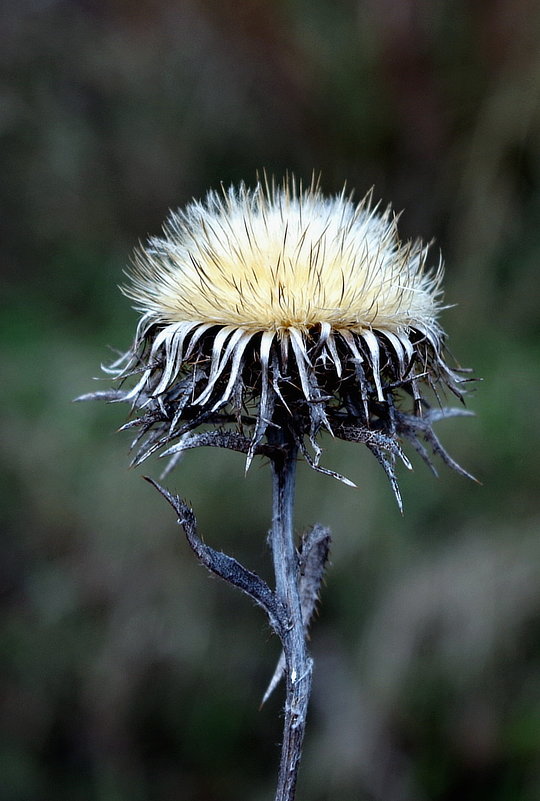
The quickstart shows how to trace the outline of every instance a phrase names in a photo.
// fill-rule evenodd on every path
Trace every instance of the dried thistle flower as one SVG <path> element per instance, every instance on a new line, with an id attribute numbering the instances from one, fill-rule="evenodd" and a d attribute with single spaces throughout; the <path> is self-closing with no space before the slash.
<path id="1" fill-rule="evenodd" d="M 298 192 L 293 179 L 278 187 L 259 184 L 207 195 L 206 200 L 169 215 L 162 237 L 154 237 L 137 253 L 129 284 L 124 290 L 142 314 L 132 348 L 108 370 L 119 380 L 140 373 L 134 387 L 100 395 L 130 402 L 140 414 L 125 427 L 138 427 L 136 464 L 163 447 L 173 464 L 184 449 L 212 443 L 247 451 L 248 466 L 271 426 L 288 428 L 308 462 L 315 469 L 352 484 L 348 479 L 320 466 L 319 431 L 325 430 L 342 439 L 365 443 L 385 469 L 401 506 L 395 468 L 396 457 L 410 467 L 400 443 L 408 439 L 428 464 L 433 466 L 422 439 L 454 469 L 467 474 L 449 457 L 432 430 L 433 421 L 462 411 L 429 407 L 425 390 L 447 386 L 460 398 L 462 377 L 446 363 L 443 332 L 437 321 L 441 305 L 442 266 L 427 268 L 428 247 L 419 242 L 400 243 L 395 217 L 389 208 L 380 214 L 369 196 L 356 206 L 346 194 L 325 199 L 316 185 Z M 215 430 L 194 436 L 191 431 L 205 423 Z M 250 433 L 249 442 L 242 436 L 247 426 Z"/>
<path id="2" fill-rule="evenodd" d="M 427 268 L 428 248 L 419 242 L 400 243 L 392 210 L 380 212 L 369 196 L 356 206 L 345 194 L 325 199 L 315 184 L 304 190 L 292 181 L 208 194 L 206 200 L 171 214 L 162 237 L 152 239 L 138 252 L 126 291 L 142 314 L 132 347 L 107 370 L 121 382 L 119 389 L 83 396 L 129 402 L 136 414 L 123 428 L 137 428 L 135 464 L 157 451 L 170 458 L 169 469 L 186 449 L 201 446 L 227 447 L 247 454 L 247 466 L 255 454 L 265 454 L 273 465 L 273 505 L 270 538 L 274 567 L 275 589 L 231 557 L 206 545 L 198 535 L 194 513 L 183 501 L 149 479 L 172 505 L 195 553 L 207 568 L 244 591 L 265 610 L 270 624 L 280 639 L 284 650 L 263 702 L 284 675 L 286 684 L 283 738 L 276 801 L 293 801 L 313 671 L 305 640 L 326 565 L 330 538 L 328 530 L 316 524 L 296 548 L 293 523 L 295 468 L 299 450 L 313 468 L 351 484 L 347 478 L 320 466 L 319 432 L 366 444 L 383 467 L 402 506 L 394 468 L 397 457 L 410 467 L 401 445 L 407 439 L 432 468 L 425 442 L 451 467 L 468 476 L 443 449 L 431 426 L 442 417 L 467 412 L 441 408 L 438 390 L 448 388 L 461 399 L 462 371 L 448 367 L 443 332 L 437 320 L 441 307 L 442 266 Z M 125 381 L 135 376 L 132 388 Z"/>

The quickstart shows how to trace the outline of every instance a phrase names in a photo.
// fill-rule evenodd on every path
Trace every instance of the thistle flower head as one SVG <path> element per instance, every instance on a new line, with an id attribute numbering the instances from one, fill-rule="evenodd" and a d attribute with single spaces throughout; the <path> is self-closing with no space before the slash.
<path id="1" fill-rule="evenodd" d="M 407 438 L 430 465 L 423 439 L 453 467 L 463 472 L 446 453 L 433 433 L 431 422 L 454 412 L 429 408 L 424 389 L 446 385 L 460 396 L 460 376 L 446 364 L 443 333 L 437 321 L 441 305 L 442 267 L 427 268 L 428 248 L 419 242 L 401 243 L 391 209 L 381 212 L 367 198 L 357 205 L 345 194 L 326 199 L 314 185 L 305 191 L 286 181 L 280 187 L 262 185 L 209 193 L 203 202 L 194 202 L 184 210 L 171 213 L 161 237 L 154 237 L 139 251 L 125 291 L 142 314 L 132 348 L 109 369 L 120 380 L 136 374 L 135 386 L 105 394 L 109 399 L 130 401 L 139 415 L 127 425 L 139 427 L 137 462 L 161 448 L 174 459 L 184 449 L 203 444 L 219 444 L 245 451 L 249 462 L 255 453 L 264 451 L 275 427 L 287 427 L 313 468 L 343 478 L 319 465 L 320 449 L 316 438 L 322 428 L 340 438 L 366 443 L 385 469 L 400 500 L 394 470 L 396 457 L 409 464 L 400 446 Z M 194 429 L 205 424 L 207 429 L 194 435 Z"/>

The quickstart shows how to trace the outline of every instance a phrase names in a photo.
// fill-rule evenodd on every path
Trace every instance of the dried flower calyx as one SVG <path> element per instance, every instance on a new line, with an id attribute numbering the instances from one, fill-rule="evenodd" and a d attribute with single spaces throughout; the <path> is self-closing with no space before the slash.
<path id="1" fill-rule="evenodd" d="M 443 386 L 461 397 L 462 372 L 450 368 L 445 358 L 444 335 L 437 321 L 441 300 L 442 267 L 427 269 L 428 248 L 418 242 L 401 244 L 390 208 L 381 213 L 368 198 L 356 205 L 345 193 L 326 199 L 314 185 L 304 191 L 289 180 L 279 187 L 262 185 L 209 193 L 205 200 L 170 215 L 161 237 L 152 238 L 137 254 L 129 285 L 124 290 L 142 314 L 132 348 L 108 369 L 118 380 L 136 376 L 134 386 L 94 395 L 130 402 L 138 414 L 127 426 L 138 428 L 137 463 L 161 448 L 174 460 L 184 449 L 201 445 L 218 445 L 246 452 L 248 459 L 269 447 L 269 431 L 276 426 L 287 428 L 313 468 L 343 478 L 319 466 L 318 434 L 323 429 L 340 438 L 365 443 L 384 467 L 399 498 L 394 469 L 396 457 L 409 465 L 400 445 L 406 438 L 431 466 L 425 441 L 452 467 L 465 473 L 447 454 L 432 431 L 434 420 L 464 411 L 431 408 L 426 399 Z"/>

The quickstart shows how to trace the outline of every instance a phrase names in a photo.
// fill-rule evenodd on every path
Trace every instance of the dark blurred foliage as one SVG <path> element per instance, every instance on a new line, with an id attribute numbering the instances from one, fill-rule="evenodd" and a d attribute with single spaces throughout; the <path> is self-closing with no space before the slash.
<path id="1" fill-rule="evenodd" d="M 447 262 L 447 302 L 457 306 L 444 313 L 453 351 L 482 378 L 467 401 L 478 417 L 441 423 L 441 435 L 459 460 L 482 480 L 481 488 L 442 468 L 438 481 L 420 464 L 402 480 L 406 516 L 401 518 L 375 459 L 353 446 L 329 443 L 324 462 L 359 481 L 358 492 L 301 468 L 297 528 L 318 520 L 334 529 L 332 561 L 312 641 L 317 673 L 298 798 L 315 801 L 536 801 L 540 796 L 540 627 L 539 452 L 540 66 L 540 6 L 532 0 L 342 0 L 176 0 L 17 0 L 1 8 L 0 99 L 3 296 L 2 445 L 1 700 L 4 735 L 0 751 L 1 801 L 261 801 L 272 798 L 281 728 L 279 692 L 260 713 L 257 708 L 279 650 L 257 609 L 197 566 L 164 502 L 127 467 L 129 438 L 112 433 L 125 419 L 119 406 L 71 405 L 71 398 L 90 389 L 110 346 L 127 347 L 136 317 L 116 288 L 136 240 L 157 232 L 168 210 L 224 182 L 254 180 L 257 169 L 305 177 L 321 170 L 324 190 L 334 192 L 346 181 L 359 197 L 374 184 L 376 196 L 400 209 L 403 236 L 434 237 Z M 268 576 L 269 468 L 256 464 L 245 479 L 241 456 L 202 451 L 188 454 L 168 483 L 194 504 L 205 538 Z"/>

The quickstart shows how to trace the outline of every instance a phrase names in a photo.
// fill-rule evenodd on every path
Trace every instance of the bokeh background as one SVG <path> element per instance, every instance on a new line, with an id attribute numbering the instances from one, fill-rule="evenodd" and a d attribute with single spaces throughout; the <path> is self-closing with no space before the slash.
<path id="1" fill-rule="evenodd" d="M 113 433 L 126 420 L 124 407 L 70 403 L 73 397 L 95 389 L 101 364 L 131 341 L 136 318 L 117 288 L 134 245 L 159 229 L 167 211 L 223 182 L 254 181 L 258 168 L 280 176 L 288 169 L 305 179 L 320 171 L 325 192 L 339 191 L 345 181 L 361 197 L 369 188 L 400 211 L 402 236 L 434 239 L 433 260 L 443 251 L 447 271 L 445 324 L 453 353 L 480 378 L 467 401 L 476 418 L 444 421 L 437 430 L 456 458 L 483 482 L 480 487 L 441 467 L 438 480 L 416 459 L 414 474 L 401 475 L 406 514 L 401 518 L 381 469 L 361 448 L 328 442 L 324 462 L 357 480 L 359 491 L 300 468 L 297 530 L 317 520 L 333 529 L 332 561 L 311 641 L 317 669 L 298 798 L 305 801 L 536 801 L 540 796 L 540 570 L 539 505 L 540 287 L 540 5 L 532 0 L 246 0 L 20 0 L 2 5 L 0 54 L 1 212 L 3 279 L 1 327 L 2 367 L 1 701 L 0 799 L 10 801 L 264 801 L 273 797 L 281 727 L 281 693 L 257 711 L 279 650 L 260 612 L 244 597 L 206 574 L 190 553 L 170 509 L 128 464 L 129 435 Z M 245 476 L 242 456 L 212 451 L 189 452 L 168 483 L 194 504 L 205 539 L 269 577 L 265 538 L 269 520 L 269 469 L 260 463 Z M 157 478 L 160 463 L 145 468 Z"/>

